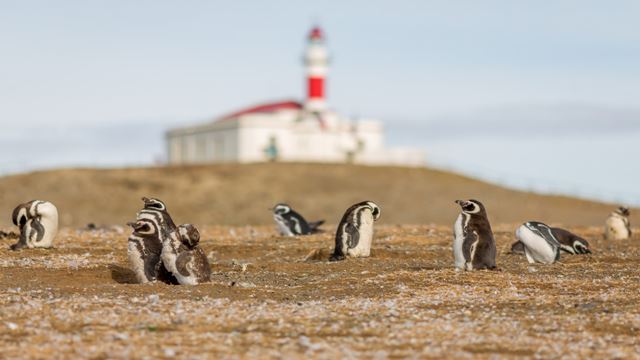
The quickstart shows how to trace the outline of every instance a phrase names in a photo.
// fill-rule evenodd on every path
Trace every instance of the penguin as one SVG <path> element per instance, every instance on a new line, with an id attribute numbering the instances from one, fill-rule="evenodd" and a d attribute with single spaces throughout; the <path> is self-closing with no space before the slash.
<path id="1" fill-rule="evenodd" d="M 579 236 L 574 234 L 567 230 L 559 228 L 551 228 L 552 233 L 556 239 L 560 244 L 560 250 L 569 254 L 592 254 L 588 241 Z M 517 241 L 512 244 L 511 252 L 515 254 L 525 254 L 524 243 Z"/>
<path id="2" fill-rule="evenodd" d="M 516 239 L 524 244 L 524 252 L 529 263 L 535 263 L 552 264 L 560 259 L 560 252 L 562 245 L 558 240 L 549 226 L 543 223 L 534 221 L 523 223 L 516 231 Z"/>
<path id="3" fill-rule="evenodd" d="M 181 285 L 196 285 L 210 281 L 211 269 L 207 258 L 203 250 L 199 245 L 200 235 L 196 227 L 190 224 L 184 224 L 179 226 L 177 231 L 172 232 L 168 238 L 164 239 L 161 256 L 163 264 Z"/>
<path id="4" fill-rule="evenodd" d="M 137 214 L 136 221 L 132 223 L 127 224 L 134 229 L 128 240 L 128 253 L 129 261 L 139 283 L 146 283 L 156 281 L 160 281 L 169 284 L 178 284 L 177 280 L 165 267 L 161 260 L 161 256 L 163 240 L 168 237 L 171 233 L 178 230 L 168 212 L 165 204 L 159 199 L 142 197 L 144 204 L 143 209 Z"/>
<path id="5" fill-rule="evenodd" d="M 630 238 L 632 234 L 629 220 L 628 218 L 630 214 L 629 209 L 626 207 L 621 206 L 611 213 L 606 220 L 605 229 L 605 238 L 608 240 L 622 240 Z"/>
<path id="6" fill-rule="evenodd" d="M 168 233 L 172 231 L 176 231 L 177 228 L 168 212 L 166 205 L 160 200 L 156 198 L 151 198 L 143 197 L 142 200 L 144 202 L 144 206 L 142 210 L 138 213 L 138 218 L 146 218 L 155 219 L 159 225 L 162 231 L 166 231 Z"/>
<path id="7" fill-rule="evenodd" d="M 32 201 L 18 205 L 14 210 L 12 214 L 12 222 L 19 228 L 20 232 L 19 238 L 17 243 L 10 246 L 10 250 L 18 250 L 24 248 L 50 248 L 58 231 L 58 212 L 56 207 L 51 202 L 38 200 Z"/>
<path id="8" fill-rule="evenodd" d="M 489 220 L 484 206 L 480 201 L 471 199 L 466 201 L 462 200 L 457 200 L 454 202 L 461 207 L 461 211 L 454 225 L 454 239 L 453 248 L 455 265 L 456 269 L 469 271 L 483 269 L 496 269 L 496 246 Z"/>
<path id="9" fill-rule="evenodd" d="M 324 220 L 309 223 L 297 212 L 292 209 L 289 205 L 282 203 L 278 204 L 272 209 L 275 222 L 280 233 L 284 236 L 292 236 L 313 234 L 319 232 L 318 227 L 324 223 Z"/>
<path id="10" fill-rule="evenodd" d="M 134 271 L 137 281 L 142 284 L 150 282 L 156 281 L 158 277 L 158 270 L 162 248 L 162 243 L 160 240 L 160 227 L 158 223 L 150 219 L 141 218 L 134 222 L 126 223 L 134 229 L 128 240 L 128 256 L 132 270 Z"/>
<path id="11" fill-rule="evenodd" d="M 369 257 L 373 235 L 373 223 L 378 220 L 381 214 L 379 206 L 371 201 L 364 201 L 353 205 L 347 209 L 338 226 L 335 239 L 335 249 L 329 260 L 334 261 L 344 260 L 346 256 L 355 257 Z"/>

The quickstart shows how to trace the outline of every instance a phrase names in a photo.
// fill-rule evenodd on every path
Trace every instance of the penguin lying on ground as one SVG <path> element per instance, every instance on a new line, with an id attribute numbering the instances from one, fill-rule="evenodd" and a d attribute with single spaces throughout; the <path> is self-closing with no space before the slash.
<path id="1" fill-rule="evenodd" d="M 559 228 L 551 228 L 552 233 L 561 245 L 560 250 L 570 254 L 591 254 L 590 246 L 587 240 L 566 230 Z M 524 245 L 521 241 L 517 241 L 512 244 L 511 252 L 515 254 L 525 254 Z"/>
<path id="2" fill-rule="evenodd" d="M 455 267 L 462 270 L 496 269 L 496 246 L 492 231 L 484 205 L 477 200 L 457 200 L 455 201 L 461 208 L 461 212 L 454 225 L 454 238 L 453 249 L 454 253 Z"/>
<path id="3" fill-rule="evenodd" d="M 318 227 L 324 223 L 324 220 L 312 222 L 308 222 L 298 213 L 292 209 L 289 205 L 282 203 L 278 204 L 272 209 L 275 222 L 282 236 L 287 236 L 306 235 L 319 232 Z"/>
<path id="4" fill-rule="evenodd" d="M 373 235 L 373 224 L 380 216 L 380 209 L 373 201 L 363 201 L 348 208 L 343 216 L 336 233 L 335 244 L 335 249 L 329 260 L 332 261 L 344 260 L 346 256 L 355 257 L 369 257 Z"/>
<path id="5" fill-rule="evenodd" d="M 178 284 L 177 280 L 165 267 L 161 260 L 161 255 L 163 242 L 172 232 L 176 232 L 177 230 L 168 212 L 164 203 L 158 199 L 141 198 L 144 202 L 144 207 L 137 215 L 136 221 L 128 224 L 134 229 L 128 240 L 128 256 L 132 269 L 136 275 L 136 278 L 139 283 L 146 283 L 158 280 L 170 284 Z"/>
<path id="6" fill-rule="evenodd" d="M 50 248 L 55 237 L 58 231 L 58 212 L 56 207 L 50 202 L 37 200 L 18 205 L 14 210 L 12 214 L 12 222 L 19 228 L 20 232 L 18 242 L 10 247 L 11 250 L 18 250 L 22 248 Z"/>
<path id="7" fill-rule="evenodd" d="M 632 234 L 629 220 L 628 218 L 630 214 L 629 209 L 621 206 L 611 213 L 606 220 L 605 229 L 605 238 L 608 240 L 621 240 L 628 239 Z"/>
<path id="8" fill-rule="evenodd" d="M 552 264 L 560 259 L 560 252 L 562 245 L 558 240 L 549 226 L 540 222 L 531 221 L 523 224 L 516 230 L 516 239 L 524 244 L 524 252 L 529 263 L 535 263 Z"/>
<path id="9" fill-rule="evenodd" d="M 175 277 L 180 285 L 195 285 L 210 281 L 211 269 L 207 258 L 202 248 L 198 246 L 200 235 L 198 230 L 192 224 L 183 224 L 178 227 L 178 231 L 173 232 L 163 241 L 162 256 L 162 261 L 165 266 Z"/>

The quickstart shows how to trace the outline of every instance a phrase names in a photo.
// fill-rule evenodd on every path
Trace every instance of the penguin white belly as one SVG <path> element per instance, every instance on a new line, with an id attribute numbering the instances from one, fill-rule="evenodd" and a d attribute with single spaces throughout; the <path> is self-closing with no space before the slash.
<path id="1" fill-rule="evenodd" d="M 370 211 L 366 212 L 368 213 L 363 214 L 360 226 L 358 230 L 359 234 L 359 238 L 357 246 L 353 248 L 347 250 L 347 255 L 354 257 L 369 257 L 370 253 L 373 235 L 373 223 L 374 221 Z"/>
<path id="2" fill-rule="evenodd" d="M 465 265 L 465 261 L 462 249 L 464 238 L 463 225 L 464 217 L 461 213 L 457 219 L 454 225 L 454 238 L 453 249 L 454 255 L 455 267 L 459 269 L 464 269 Z"/>
<path id="3" fill-rule="evenodd" d="M 280 219 L 276 216 L 274 216 L 274 219 L 277 225 L 277 227 L 281 235 L 286 236 L 294 236 L 294 235 L 290 229 L 286 225 L 284 220 L 280 218 Z"/>
<path id="4" fill-rule="evenodd" d="M 140 251 L 135 241 L 128 241 L 128 256 L 131 267 L 135 274 L 136 278 L 139 283 L 145 283 L 149 282 L 145 273 L 145 266 L 143 258 L 143 255 Z"/>
<path id="5" fill-rule="evenodd" d="M 37 247 L 50 248 L 52 245 L 54 239 L 57 234 L 58 226 L 57 215 L 55 219 L 47 217 L 41 218 L 41 223 L 44 229 L 44 233 L 43 237 L 40 242 L 36 242 L 33 244 Z"/>
<path id="6" fill-rule="evenodd" d="M 525 254 L 529 263 L 534 263 L 536 262 L 548 264 L 554 263 L 556 259 L 556 253 L 553 247 L 547 243 L 547 241 L 531 231 L 526 226 L 522 225 L 516 230 L 516 238 L 524 244 L 525 249 Z"/>
<path id="7" fill-rule="evenodd" d="M 612 240 L 623 240 L 628 238 L 629 234 L 626 225 L 622 219 L 618 217 L 609 217 L 606 222 L 606 238 Z"/>

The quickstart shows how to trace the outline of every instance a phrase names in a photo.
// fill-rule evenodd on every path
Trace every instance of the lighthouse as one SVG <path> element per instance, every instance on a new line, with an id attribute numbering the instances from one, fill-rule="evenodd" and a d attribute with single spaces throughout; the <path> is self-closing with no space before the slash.
<path id="1" fill-rule="evenodd" d="M 304 56 L 304 63 L 306 75 L 307 89 L 307 97 L 304 104 L 305 110 L 316 113 L 320 113 L 326 110 L 325 90 L 326 78 L 328 70 L 328 53 L 325 44 L 325 40 L 323 30 L 318 26 L 314 26 L 308 34 L 307 43 L 307 47 Z"/>
<path id="2" fill-rule="evenodd" d="M 328 71 L 329 59 L 324 31 L 316 25 L 306 35 L 303 55 L 304 77 L 306 94 L 287 99 L 281 99 L 255 104 L 224 114 L 219 115 L 201 124 L 187 126 L 169 130 L 166 135 L 169 164 L 231 163 L 247 163 L 272 161 L 291 162 L 354 163 L 359 164 L 421 166 L 424 162 L 424 154 L 421 149 L 401 148 L 387 148 L 384 144 L 384 131 L 382 122 L 368 118 L 351 118 L 329 108 L 326 102 L 326 78 Z"/>

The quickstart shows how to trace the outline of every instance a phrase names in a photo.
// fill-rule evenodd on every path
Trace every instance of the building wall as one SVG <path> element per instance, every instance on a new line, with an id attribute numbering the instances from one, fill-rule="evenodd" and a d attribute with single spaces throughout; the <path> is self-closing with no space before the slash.
<path id="1" fill-rule="evenodd" d="M 215 122 L 200 126 L 174 130 L 168 133 L 167 142 L 169 163 L 175 164 L 238 162 L 260 162 L 269 161 L 274 157 L 278 161 L 321 162 L 349 162 L 367 164 L 389 164 L 418 166 L 424 164 L 424 152 L 413 149 L 388 149 L 384 147 L 384 132 L 381 122 L 370 120 L 353 123 L 333 113 L 329 113 L 321 119 L 311 116 L 303 119 L 299 111 L 282 111 L 274 114 L 247 114 L 238 118 Z"/>

